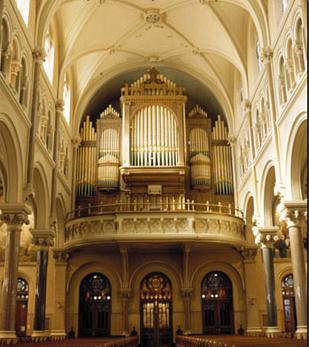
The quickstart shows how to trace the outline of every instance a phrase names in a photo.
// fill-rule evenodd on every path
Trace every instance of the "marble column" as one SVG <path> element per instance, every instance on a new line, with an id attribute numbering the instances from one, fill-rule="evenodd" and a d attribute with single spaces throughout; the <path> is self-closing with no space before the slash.
<path id="1" fill-rule="evenodd" d="M 274 242 L 278 239 L 277 235 L 278 231 L 278 227 L 271 226 L 269 227 L 258 227 L 258 233 L 256 239 L 256 243 L 259 243 L 262 249 L 263 264 L 264 268 L 265 280 L 266 308 L 267 306 L 267 317 L 268 323 L 265 332 L 266 336 L 271 337 L 275 337 L 280 336 L 280 332 L 277 321 L 277 309 L 275 293 L 274 263 L 273 260 L 273 246 Z"/>
<path id="2" fill-rule="evenodd" d="M 48 251 L 49 247 L 53 245 L 54 232 L 49 229 L 37 229 L 33 230 L 32 229 L 33 241 L 37 248 L 37 273 L 36 278 L 35 301 L 34 323 L 32 335 L 32 340 L 36 342 L 41 342 L 47 340 L 48 334 L 45 328 L 46 295 L 47 279 Z"/>
<path id="3" fill-rule="evenodd" d="M 280 215 L 281 220 L 285 220 L 287 224 L 289 232 L 291 254 L 291 258 L 293 274 L 295 299 L 296 308 L 297 324 L 295 335 L 299 339 L 307 339 L 307 281 L 305 264 L 304 247 L 302 229 L 307 227 L 305 219 L 307 211 L 307 201 L 301 201 L 297 202 L 293 201 L 283 201 L 284 209 Z"/>
<path id="4" fill-rule="evenodd" d="M 66 338 L 66 289 L 66 278 L 67 266 L 69 257 L 69 253 L 68 253 L 61 249 L 53 249 L 53 257 L 55 262 L 54 285 L 55 283 L 54 304 L 54 315 L 52 324 L 51 337 L 52 340 L 61 340 Z"/>
<path id="5" fill-rule="evenodd" d="M 246 298 L 247 316 L 247 320 L 246 335 L 251 336 L 260 336 L 263 332 L 260 324 L 259 317 L 259 313 L 257 301 L 257 288 L 256 265 L 256 261 L 257 247 L 253 247 L 249 248 L 246 248 L 240 252 L 243 258 L 244 270 L 245 278 Z"/>
<path id="6" fill-rule="evenodd" d="M 7 233 L 4 268 L 4 277 L 1 296 L 1 307 L 2 313 L 0 323 L 0 344 L 5 344 L 16 343 L 17 339 L 15 329 L 17 282 L 20 238 L 21 229 L 23 224 L 28 222 L 28 214 L 30 214 L 29 208 L 22 204 L 0 204 L 1 213 L 0 220 L 7 224 Z"/>
<path id="7" fill-rule="evenodd" d="M 128 310 L 128 303 L 131 292 L 131 290 L 129 287 L 129 265 L 128 250 L 126 245 L 121 245 L 120 247 L 120 251 L 122 263 L 122 287 L 120 292 L 122 303 L 122 321 L 123 327 L 122 325 L 123 332 L 121 333 L 125 336 L 129 336 Z"/>
<path id="8" fill-rule="evenodd" d="M 184 301 L 185 315 L 184 329 L 184 333 L 187 334 L 191 333 L 191 304 L 192 288 L 190 287 L 189 270 L 189 265 L 191 249 L 191 244 L 187 243 L 184 244 L 183 255 L 183 280 L 184 286 L 181 291 L 182 291 L 182 296 Z"/>

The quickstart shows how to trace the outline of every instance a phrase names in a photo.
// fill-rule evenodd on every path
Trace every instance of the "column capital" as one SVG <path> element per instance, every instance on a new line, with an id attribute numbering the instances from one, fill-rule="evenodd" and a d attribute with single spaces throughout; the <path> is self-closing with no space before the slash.
<path id="1" fill-rule="evenodd" d="M 32 52 L 32 55 L 36 63 L 43 64 L 44 62 L 46 57 L 46 53 L 44 47 L 37 46 L 39 47 L 35 47 Z"/>
<path id="2" fill-rule="evenodd" d="M 62 113 L 64 109 L 64 100 L 62 99 L 57 99 L 57 102 L 56 100 L 55 105 L 56 111 Z"/>
<path id="3" fill-rule="evenodd" d="M 73 147 L 77 149 L 80 145 L 82 140 L 80 136 L 79 135 L 75 135 L 74 137 L 73 135 L 72 141 Z"/>
<path id="4" fill-rule="evenodd" d="M 256 227 L 256 226 L 252 228 L 253 233 L 255 237 L 255 243 L 261 247 L 262 248 L 266 247 L 268 248 L 272 248 L 274 243 L 278 240 L 278 236 L 277 236 L 279 229 L 280 228 L 276 226 L 260 227 Z"/>
<path id="5" fill-rule="evenodd" d="M 127 287 L 125 288 L 121 288 L 120 291 L 120 297 L 123 299 L 129 299 L 132 293 L 132 289 Z"/>
<path id="6" fill-rule="evenodd" d="M 31 210 L 27 205 L 23 204 L 18 204 L 2 203 L 0 206 L 1 213 L 0 216 L 0 220 L 7 224 L 8 228 L 15 229 L 21 229 L 22 225 L 25 224 L 29 224 L 29 221 L 28 216 L 31 212 Z"/>
<path id="7" fill-rule="evenodd" d="M 243 106 L 243 110 L 246 114 L 247 113 L 251 112 L 251 109 L 252 105 L 249 99 L 244 99 L 243 101 L 242 108 Z"/>
<path id="8" fill-rule="evenodd" d="M 31 232 L 33 236 L 33 241 L 32 239 L 33 244 L 39 248 L 47 248 L 51 246 L 53 246 L 54 242 L 55 232 L 50 229 L 32 229 Z"/>
<path id="9" fill-rule="evenodd" d="M 280 214 L 280 221 L 285 221 L 287 224 L 288 228 L 293 227 L 300 227 L 306 224 L 307 216 L 307 200 L 302 200 L 304 201 L 283 201 L 280 203 L 281 207 Z"/>
<path id="10" fill-rule="evenodd" d="M 70 254 L 66 251 L 62 249 L 53 249 L 53 258 L 55 259 L 55 263 L 60 264 L 66 264 L 70 257 Z"/>
<path id="11" fill-rule="evenodd" d="M 193 288 L 181 288 L 181 293 L 183 298 L 191 298 L 193 292 Z"/>
<path id="12" fill-rule="evenodd" d="M 231 146 L 235 144 L 236 144 L 237 139 L 233 134 L 229 134 L 228 137 L 228 141 Z"/>
<path id="13" fill-rule="evenodd" d="M 244 261 L 247 262 L 254 262 L 257 254 L 258 247 L 250 247 L 246 248 L 245 248 L 240 251 L 241 256 L 242 256 Z"/>
<path id="14" fill-rule="evenodd" d="M 271 48 L 269 47 L 263 47 L 262 50 L 261 55 L 261 59 L 263 64 L 267 64 L 270 63 L 271 60 L 273 56 L 273 52 Z"/>

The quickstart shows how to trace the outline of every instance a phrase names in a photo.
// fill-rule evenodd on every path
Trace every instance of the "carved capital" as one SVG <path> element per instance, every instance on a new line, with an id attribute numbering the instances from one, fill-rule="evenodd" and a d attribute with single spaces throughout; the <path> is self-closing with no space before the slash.
<path id="1" fill-rule="evenodd" d="M 235 136 L 231 134 L 229 134 L 228 139 L 228 141 L 230 145 L 234 145 L 235 144 L 237 140 Z"/>
<path id="2" fill-rule="evenodd" d="M 253 262 L 254 261 L 257 254 L 257 247 L 253 247 L 255 248 L 246 248 L 240 251 L 241 254 L 244 260 L 245 261 L 249 261 Z"/>
<path id="3" fill-rule="evenodd" d="M 271 60 L 273 56 L 273 52 L 271 48 L 269 47 L 264 47 L 263 49 L 262 47 L 261 58 L 261 59 L 264 65 L 265 64 L 270 63 Z"/>
<path id="4" fill-rule="evenodd" d="M 279 206 L 280 216 L 280 221 L 283 221 L 287 223 L 288 228 L 293 227 L 301 227 L 305 225 L 307 220 L 307 200 L 303 201 L 282 201 Z"/>
<path id="5" fill-rule="evenodd" d="M 70 257 L 70 254 L 67 252 L 61 249 L 54 249 L 53 252 L 53 258 L 54 258 L 56 263 L 61 264 L 66 264 Z"/>
<path id="6" fill-rule="evenodd" d="M 72 142 L 74 148 L 78 148 L 80 145 L 82 140 L 80 136 L 78 135 L 74 136 L 73 135 Z"/>
<path id="7" fill-rule="evenodd" d="M 125 300 L 129 299 L 132 293 L 132 292 L 131 288 L 124 288 L 120 289 L 120 297 Z"/>
<path id="8" fill-rule="evenodd" d="M 251 100 L 245 99 L 243 101 L 243 110 L 246 114 L 247 113 L 251 112 L 251 109 L 252 105 L 250 101 Z"/>
<path id="9" fill-rule="evenodd" d="M 47 248 L 54 245 L 54 238 L 55 234 L 53 230 L 49 229 L 32 229 L 31 232 L 33 236 L 33 241 L 32 239 L 33 244 L 39 248 Z"/>
<path id="10" fill-rule="evenodd" d="M 62 113 L 64 109 L 64 100 L 60 99 L 58 99 L 55 104 L 55 107 L 57 112 L 61 112 Z"/>
<path id="11" fill-rule="evenodd" d="M 279 227 L 275 226 L 265 227 L 256 227 L 256 226 L 252 228 L 253 233 L 255 236 L 255 243 L 261 247 L 261 248 L 265 247 L 272 248 L 274 244 L 278 239 L 278 235 Z"/>
<path id="12" fill-rule="evenodd" d="M 181 288 L 181 292 L 182 296 L 184 299 L 188 299 L 191 298 L 193 292 L 193 288 Z"/>
<path id="13" fill-rule="evenodd" d="M 43 64 L 43 61 L 44 63 L 46 57 L 46 53 L 43 47 L 38 47 L 34 48 L 34 49 L 32 53 L 34 59 L 36 63 Z"/>
<path id="14" fill-rule="evenodd" d="M 21 230 L 22 225 L 25 224 L 29 224 L 28 216 L 31 212 L 30 208 L 28 206 L 21 204 L 0 204 L 0 211 L 1 209 L 0 220 L 3 222 L 7 224 L 9 230 Z"/>

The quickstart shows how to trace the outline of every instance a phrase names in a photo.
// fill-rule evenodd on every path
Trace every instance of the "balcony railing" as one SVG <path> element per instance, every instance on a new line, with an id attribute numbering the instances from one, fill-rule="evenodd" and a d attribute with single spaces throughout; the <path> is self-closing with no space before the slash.
<path id="1" fill-rule="evenodd" d="M 150 240 L 178 242 L 185 240 L 191 240 L 215 242 L 221 242 L 236 245 L 244 245 L 245 239 L 244 221 L 242 212 L 229 205 L 187 202 L 180 205 L 172 204 L 142 204 L 132 203 L 126 204 L 122 203 L 98 205 L 79 208 L 70 213 L 65 224 L 65 248 L 110 241 L 145 241 Z"/>
<path id="2" fill-rule="evenodd" d="M 196 203 L 196 202 L 187 200 L 186 202 L 157 202 L 153 203 L 146 201 L 136 201 L 131 203 L 123 202 L 119 202 L 112 204 L 103 204 L 95 205 L 89 204 L 85 207 L 80 207 L 72 211 L 67 214 L 67 221 L 76 218 L 108 214 L 113 213 L 124 213 L 137 212 L 141 213 L 158 212 L 178 212 L 176 213 L 183 212 L 194 211 L 199 212 L 214 213 L 238 217 L 243 219 L 244 216 L 242 211 L 231 206 L 231 204 L 225 205 L 219 202 L 218 204 L 211 204 L 207 201 L 206 203 Z"/>

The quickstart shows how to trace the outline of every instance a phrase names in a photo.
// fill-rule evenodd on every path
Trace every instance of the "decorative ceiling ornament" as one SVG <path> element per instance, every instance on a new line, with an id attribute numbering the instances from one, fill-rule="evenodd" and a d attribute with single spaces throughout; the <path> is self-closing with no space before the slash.
<path id="1" fill-rule="evenodd" d="M 161 17 L 160 11 L 157 9 L 150 9 L 145 12 L 144 18 L 147 24 L 153 24 L 151 25 L 161 22 L 162 18 Z"/>

